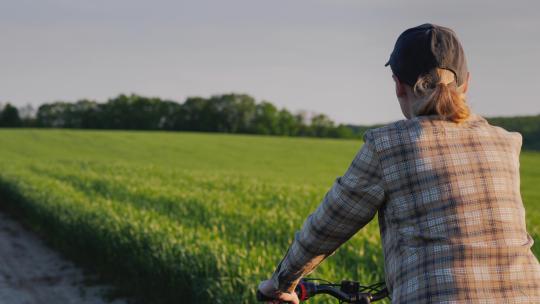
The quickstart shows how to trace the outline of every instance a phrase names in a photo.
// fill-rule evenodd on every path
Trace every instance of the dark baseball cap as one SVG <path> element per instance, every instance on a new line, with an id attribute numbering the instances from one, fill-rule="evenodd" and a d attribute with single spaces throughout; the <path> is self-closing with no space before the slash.
<path id="1" fill-rule="evenodd" d="M 398 38 L 388 61 L 384 66 L 390 66 L 394 74 L 401 81 L 413 87 L 419 76 L 427 73 L 435 68 L 440 68 L 450 70 L 455 74 L 457 86 L 461 85 L 466 81 L 468 70 L 465 55 L 462 46 L 453 30 L 433 24 L 427 23 L 405 30 Z"/>

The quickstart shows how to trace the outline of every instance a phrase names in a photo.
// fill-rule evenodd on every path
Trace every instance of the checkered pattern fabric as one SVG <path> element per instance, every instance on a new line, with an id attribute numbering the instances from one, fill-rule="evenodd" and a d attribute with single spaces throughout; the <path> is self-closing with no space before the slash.
<path id="1" fill-rule="evenodd" d="M 317 209 L 307 219 L 272 277 L 275 288 L 284 291 L 291 291 L 302 277 L 307 274 L 378 214 L 385 261 L 386 282 L 394 303 L 540 303 L 540 264 L 530 249 L 534 241 L 526 230 L 524 209 L 520 194 L 519 157 L 522 140 L 520 135 L 491 125 L 479 115 L 472 114 L 467 121 L 458 124 L 440 119 L 436 116 L 421 116 L 368 131 L 364 137 L 365 142 L 345 174 L 337 179 Z"/>

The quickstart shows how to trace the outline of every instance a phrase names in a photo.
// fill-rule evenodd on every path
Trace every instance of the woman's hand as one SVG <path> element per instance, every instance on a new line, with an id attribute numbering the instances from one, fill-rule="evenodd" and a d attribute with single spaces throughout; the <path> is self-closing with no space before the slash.
<path id="1" fill-rule="evenodd" d="M 273 286 L 272 282 L 269 280 L 261 282 L 258 288 L 260 292 L 269 297 L 275 298 L 275 300 L 267 303 L 278 304 L 284 302 L 295 304 L 299 304 L 299 298 L 295 292 L 291 293 L 280 292 L 276 290 Z"/>

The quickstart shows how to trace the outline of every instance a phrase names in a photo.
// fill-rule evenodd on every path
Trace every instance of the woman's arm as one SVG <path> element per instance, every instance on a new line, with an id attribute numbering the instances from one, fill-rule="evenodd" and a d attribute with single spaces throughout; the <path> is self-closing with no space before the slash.
<path id="1" fill-rule="evenodd" d="M 349 239 L 372 219 L 385 200 L 385 195 L 382 183 L 379 161 L 371 143 L 366 141 L 348 169 L 342 177 L 337 178 L 332 187 L 325 196 L 319 207 L 306 219 L 301 230 L 295 234 L 295 239 L 289 248 L 287 253 L 276 269 L 270 281 L 276 291 L 288 293 L 293 292 L 296 285 L 303 276 L 309 273 L 338 248 L 343 243 Z"/>

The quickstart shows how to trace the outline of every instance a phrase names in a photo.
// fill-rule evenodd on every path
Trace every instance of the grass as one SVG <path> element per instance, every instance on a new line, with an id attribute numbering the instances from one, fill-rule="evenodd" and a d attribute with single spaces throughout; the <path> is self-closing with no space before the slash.
<path id="1" fill-rule="evenodd" d="M 0 130 L 0 196 L 10 209 L 23 215 L 36 229 L 44 232 L 52 243 L 71 257 L 114 280 L 118 286 L 148 303 L 253 303 L 256 284 L 271 274 L 306 216 L 318 205 L 335 178 L 344 172 L 361 146 L 361 141 L 187 133 L 55 130 L 5 130 Z M 313 275 L 335 281 L 347 278 L 370 284 L 383 279 L 383 260 L 377 223 L 373 221 L 317 269 Z M 536 241 L 534 252 L 540 257 L 540 212 L 538 204 L 540 200 L 540 153 L 524 152 L 521 159 L 522 193 L 527 210 L 528 229 Z"/>

